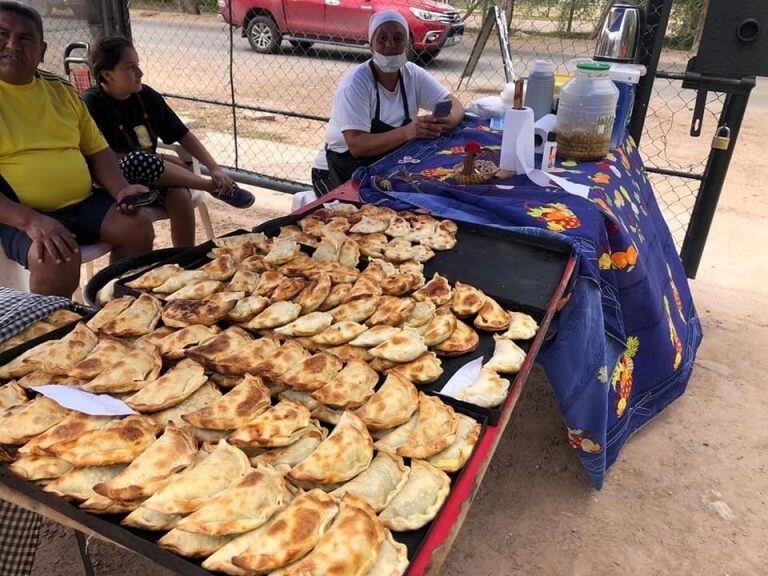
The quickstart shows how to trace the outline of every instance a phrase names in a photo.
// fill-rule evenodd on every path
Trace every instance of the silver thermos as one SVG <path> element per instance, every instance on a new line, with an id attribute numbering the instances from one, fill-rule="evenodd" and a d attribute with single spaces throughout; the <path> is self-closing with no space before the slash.
<path id="1" fill-rule="evenodd" d="M 636 61 L 641 20 L 640 8 L 636 5 L 628 2 L 615 3 L 611 8 L 598 37 L 594 56 L 595 60 L 611 62 L 619 62 L 632 63 Z"/>

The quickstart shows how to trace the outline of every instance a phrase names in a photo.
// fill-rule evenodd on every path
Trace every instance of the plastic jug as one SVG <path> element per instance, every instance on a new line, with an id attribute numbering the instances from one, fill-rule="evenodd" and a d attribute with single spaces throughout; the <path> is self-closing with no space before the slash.
<path id="1" fill-rule="evenodd" d="M 532 70 L 528 77 L 524 103 L 525 106 L 531 108 L 534 112 L 534 120 L 538 120 L 542 117 L 552 112 L 555 83 L 554 66 L 551 61 L 543 60 L 535 60 Z"/>
<path id="2" fill-rule="evenodd" d="M 558 155 L 567 159 L 585 161 L 602 159 L 608 154 L 614 122 L 619 93 L 618 89 L 610 78 L 610 65 L 591 61 L 583 61 L 577 65 L 574 78 L 562 88 L 559 99 L 557 118 L 557 133 Z"/>

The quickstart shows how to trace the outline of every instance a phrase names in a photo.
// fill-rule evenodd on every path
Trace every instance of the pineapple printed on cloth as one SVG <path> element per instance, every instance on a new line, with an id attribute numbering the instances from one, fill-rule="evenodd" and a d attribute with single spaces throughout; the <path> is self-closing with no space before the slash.
<path id="1" fill-rule="evenodd" d="M 607 471 L 630 436 L 685 391 L 702 333 L 685 274 L 675 245 L 659 209 L 636 146 L 629 138 L 600 162 L 580 162 L 558 159 L 552 173 L 589 188 L 588 199 L 571 195 L 556 187 L 541 188 L 522 175 L 478 185 L 460 185 L 452 176 L 454 167 L 463 160 L 464 144 L 473 140 L 487 150 L 498 150 L 502 135 L 480 120 L 467 120 L 460 130 L 440 139 L 412 142 L 359 173 L 361 199 L 401 210 L 425 209 L 444 217 L 568 241 L 578 255 L 578 266 L 561 311 L 556 315 L 537 360 L 546 370 L 568 427 L 567 442 L 577 451 L 595 487 L 601 488 Z M 407 155 L 419 162 L 399 162 Z"/>

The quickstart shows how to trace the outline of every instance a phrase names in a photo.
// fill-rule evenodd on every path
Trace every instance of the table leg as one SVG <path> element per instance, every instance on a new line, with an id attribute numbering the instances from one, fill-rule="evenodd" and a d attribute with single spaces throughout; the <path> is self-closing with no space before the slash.
<path id="1" fill-rule="evenodd" d="M 78 546 L 83 564 L 84 572 L 85 576 L 95 576 L 92 564 L 88 554 L 86 538 L 82 532 L 75 530 L 75 536 Z"/>

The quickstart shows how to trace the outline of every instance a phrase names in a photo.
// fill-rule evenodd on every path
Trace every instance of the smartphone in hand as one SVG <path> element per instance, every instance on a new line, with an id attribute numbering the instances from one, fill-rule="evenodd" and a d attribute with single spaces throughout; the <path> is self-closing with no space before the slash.
<path id="1" fill-rule="evenodd" d="M 432 115 L 435 117 L 446 117 L 450 115 L 452 108 L 452 99 L 448 98 L 437 102 L 433 109 Z"/>
<path id="2" fill-rule="evenodd" d="M 153 189 L 143 193 L 130 196 L 123 199 L 119 204 L 131 207 L 138 207 L 150 205 L 155 202 L 160 194 L 159 190 Z"/>

